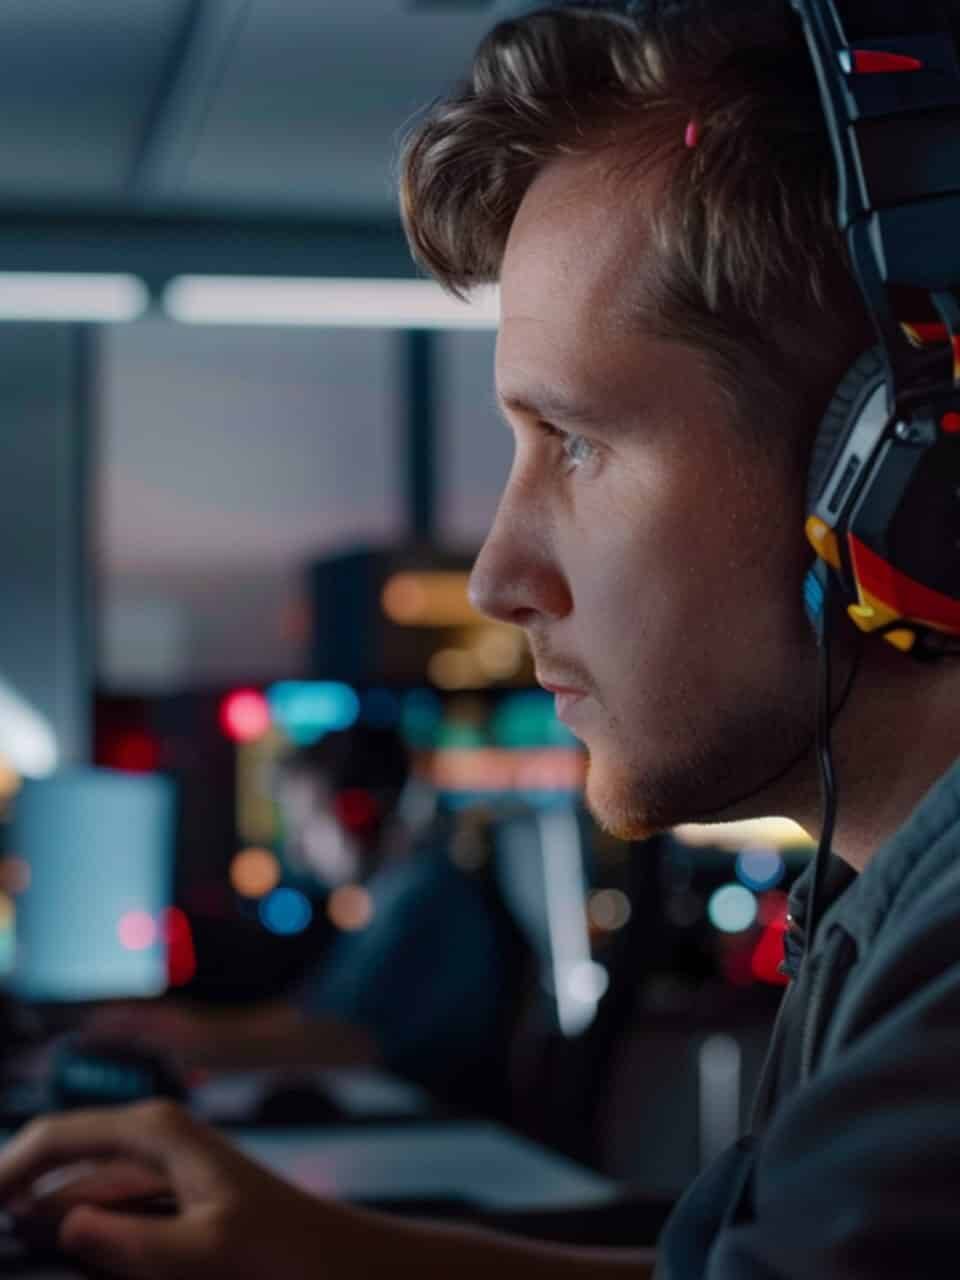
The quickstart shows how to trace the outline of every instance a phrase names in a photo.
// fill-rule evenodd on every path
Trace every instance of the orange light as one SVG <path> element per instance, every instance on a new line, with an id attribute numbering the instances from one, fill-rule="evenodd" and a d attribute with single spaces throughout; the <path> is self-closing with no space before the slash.
<path id="1" fill-rule="evenodd" d="M 444 648 L 433 654 L 427 665 L 427 672 L 430 682 L 438 688 L 455 690 L 487 686 L 490 681 L 470 651 L 453 648 Z"/>
<path id="2" fill-rule="evenodd" d="M 223 700 L 220 710 L 220 721 L 222 729 L 228 737 L 237 742 L 251 742 L 265 735 L 271 727 L 271 718 L 269 706 L 263 694 L 256 690 L 246 689 L 233 691 Z"/>
<path id="3" fill-rule="evenodd" d="M 13 798 L 19 790 L 22 784 L 21 776 L 1 754 L 0 757 L 0 806 Z"/>
<path id="4" fill-rule="evenodd" d="M 339 887 L 331 893 L 327 903 L 328 918 L 335 927 L 346 932 L 359 932 L 370 924 L 374 914 L 374 905 L 370 893 L 361 886 L 350 884 Z"/>
<path id="5" fill-rule="evenodd" d="M 383 589 L 381 600 L 383 611 L 390 620 L 399 625 L 429 627 L 471 626 L 481 624 L 484 620 L 469 602 L 468 593 L 469 574 L 465 572 L 420 571 L 396 574 L 388 580 Z"/>
<path id="6" fill-rule="evenodd" d="M 238 853 L 231 864 L 229 875 L 232 886 L 238 894 L 251 899 L 258 899 L 263 897 L 274 889 L 281 879 L 281 869 L 279 861 L 273 853 L 268 850 L 260 848 L 249 848 Z"/>

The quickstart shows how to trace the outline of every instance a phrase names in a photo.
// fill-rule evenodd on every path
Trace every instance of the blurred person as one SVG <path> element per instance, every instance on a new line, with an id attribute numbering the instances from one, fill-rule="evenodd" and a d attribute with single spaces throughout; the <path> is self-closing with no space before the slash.
<path id="1" fill-rule="evenodd" d="M 418 121 L 403 158 L 406 227 L 421 264 L 455 292 L 497 280 L 502 294 L 495 381 L 516 449 L 512 470 L 473 578 L 473 601 L 488 614 L 526 628 L 541 680 L 590 752 L 589 804 L 604 826 L 633 837 L 686 821 L 788 813 L 814 834 L 820 829 L 816 735 L 817 653 L 801 594 L 812 555 L 803 535 L 811 444 L 836 384 L 875 339 L 837 224 L 834 168 L 810 57 L 788 0 L 649 2 L 611 7 L 598 3 L 540 11 L 499 25 L 478 50 L 468 82 Z M 664 1280 L 880 1280 L 948 1274 L 960 1239 L 956 1207 L 960 1196 L 960 865 L 959 670 L 947 664 L 909 662 L 877 636 L 859 642 L 842 612 L 835 622 L 834 755 L 842 786 L 827 914 L 808 940 L 799 893 L 788 964 L 808 946 L 815 986 L 793 979 L 778 1029 L 783 1052 L 754 1139 L 737 1145 L 690 1188 L 661 1237 L 656 1274 Z M 0 1195 L 13 1197 L 41 1173 L 83 1156 L 124 1157 L 122 1168 L 96 1173 L 56 1204 L 63 1244 L 121 1274 L 144 1276 L 377 1277 L 401 1269 L 425 1278 L 643 1276 L 646 1267 L 632 1251 L 554 1247 L 455 1226 L 444 1228 L 311 1199 L 257 1168 L 174 1106 L 50 1118 L 27 1130 L 0 1155 Z M 109 1212 L 120 1185 L 147 1169 L 178 1196 L 179 1213 L 164 1223 Z M 870 2 L 883 35 L 956 6 Z"/>
<path id="2" fill-rule="evenodd" d="M 185 1068 L 208 1068 L 383 1066 L 444 1096 L 478 1102 L 489 1093 L 498 1060 L 510 979 L 500 923 L 483 883 L 461 870 L 451 858 L 452 824 L 437 818 L 430 788 L 412 777 L 410 755 L 399 731 L 361 725 L 328 734 L 281 759 L 276 784 L 286 863 L 325 897 L 335 936 L 291 997 L 247 1008 L 206 1008 L 180 1001 L 123 1005 L 97 1014 L 86 1029 L 91 1040 L 128 1038 L 171 1055 Z"/>

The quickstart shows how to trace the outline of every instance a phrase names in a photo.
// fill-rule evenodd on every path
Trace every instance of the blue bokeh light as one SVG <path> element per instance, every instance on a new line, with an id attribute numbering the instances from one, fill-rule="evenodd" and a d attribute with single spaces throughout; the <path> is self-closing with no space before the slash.
<path id="1" fill-rule="evenodd" d="M 715 891 L 709 900 L 707 909 L 709 918 L 714 927 L 723 933 L 734 934 L 744 932 L 755 923 L 758 913 L 758 901 L 750 890 L 738 884 L 731 884 L 722 887 Z"/>
<path id="2" fill-rule="evenodd" d="M 327 732 L 349 728 L 356 723 L 361 708 L 357 693 L 348 685 L 336 682 L 302 681 L 283 681 L 272 686 L 267 692 L 267 700 L 274 721 L 296 745 L 307 745 L 319 739 Z"/>
<path id="3" fill-rule="evenodd" d="M 786 872 L 786 865 L 780 853 L 776 849 L 755 848 L 742 851 L 736 858 L 736 874 L 741 883 L 751 890 L 762 892 L 775 888 L 782 880 Z"/>
<path id="4" fill-rule="evenodd" d="M 304 932 L 311 923 L 313 916 L 313 908 L 308 898 L 301 891 L 288 887 L 281 887 L 276 889 L 260 902 L 259 915 L 263 926 L 275 935 L 290 936 Z"/>

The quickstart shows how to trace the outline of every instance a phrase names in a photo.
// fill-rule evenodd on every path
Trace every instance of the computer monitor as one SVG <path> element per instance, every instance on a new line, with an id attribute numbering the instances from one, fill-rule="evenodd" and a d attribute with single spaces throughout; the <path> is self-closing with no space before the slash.
<path id="1" fill-rule="evenodd" d="M 172 900 L 175 838 L 175 784 L 165 777 L 88 768 L 71 770 L 25 784 L 13 807 L 10 851 L 26 864 L 23 890 L 16 899 L 16 957 L 6 985 L 13 995 L 25 1001 L 61 1004 L 158 995 L 167 988 L 167 950 L 163 920 Z"/>

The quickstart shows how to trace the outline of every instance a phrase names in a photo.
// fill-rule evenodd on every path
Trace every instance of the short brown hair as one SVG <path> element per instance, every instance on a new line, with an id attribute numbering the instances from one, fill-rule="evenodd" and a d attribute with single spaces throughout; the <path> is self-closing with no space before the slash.
<path id="1" fill-rule="evenodd" d="M 809 57 L 787 0 L 757 0 L 747 5 L 711 0 L 682 4 L 651 0 L 632 17 L 616 6 L 580 4 L 539 9 L 496 26 L 477 49 L 469 78 L 456 93 L 435 103 L 407 138 L 402 155 L 401 209 L 412 252 L 426 270 L 457 295 L 497 281 L 510 228 L 527 189 L 548 162 L 563 155 L 604 153 L 623 192 L 654 164 L 663 165 L 666 179 L 647 216 L 657 262 L 655 295 L 645 300 L 639 318 L 652 333 L 702 348 L 741 421 L 817 422 L 837 376 L 875 339 L 836 224 L 833 164 Z M 685 146 L 686 125 L 694 120 L 700 140 L 693 149 Z"/>

